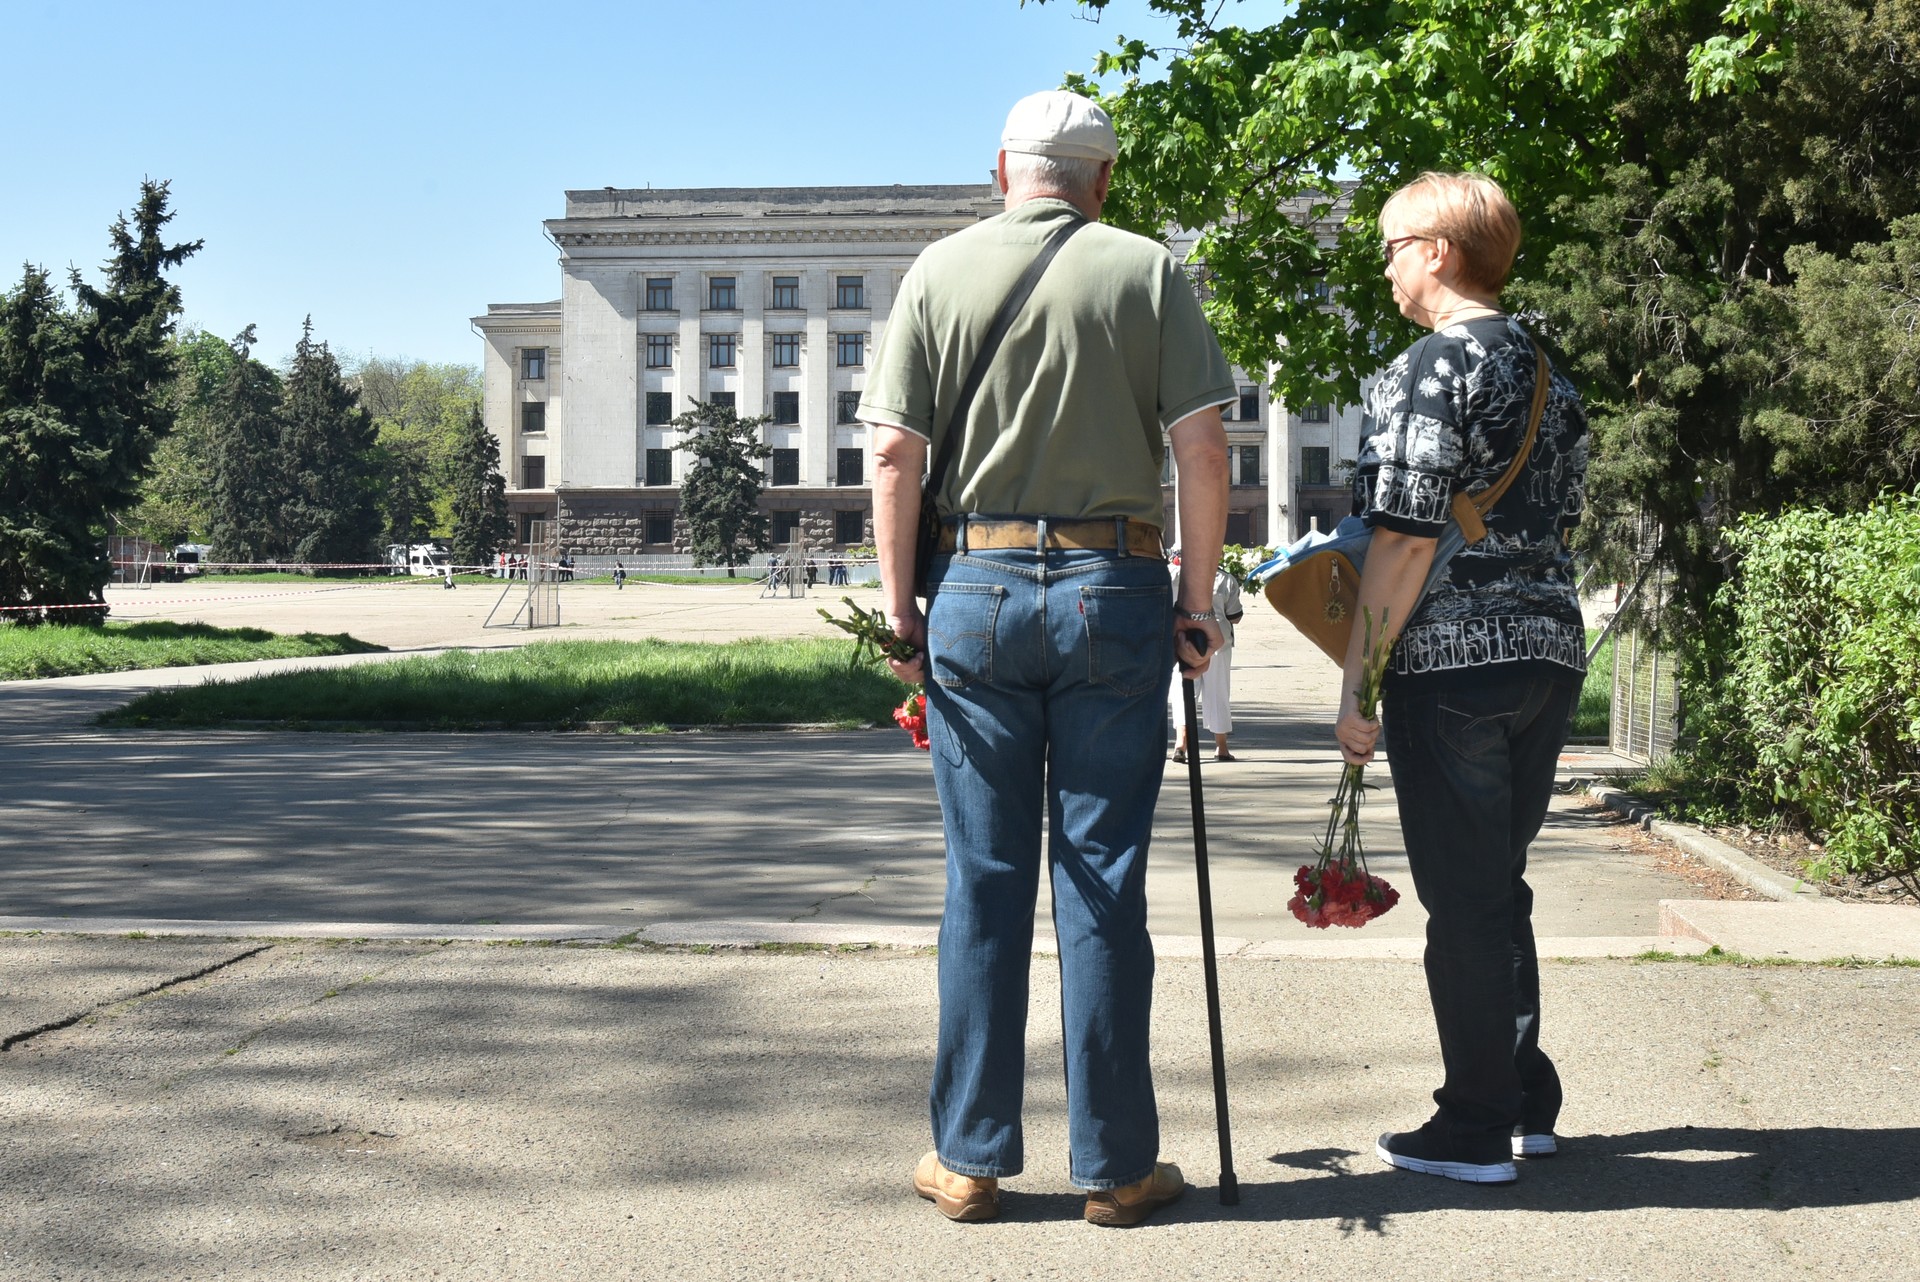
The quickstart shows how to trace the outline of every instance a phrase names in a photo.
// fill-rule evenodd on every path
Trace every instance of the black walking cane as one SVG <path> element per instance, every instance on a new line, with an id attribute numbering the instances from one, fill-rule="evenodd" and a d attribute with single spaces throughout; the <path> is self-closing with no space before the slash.
<path id="1" fill-rule="evenodd" d="M 1199 733 L 1194 682 L 1182 675 L 1188 768 L 1195 841 L 1196 866 L 1215 1103 L 1220 1156 L 1219 1201 L 1225 1207 L 1239 1204 L 1238 1185 L 1233 1168 L 1218 981 L 1211 901 L 1199 747 Z M 1194 649 L 1205 655 L 1210 640 L 1204 632 L 1195 628 L 1184 635 Z"/>

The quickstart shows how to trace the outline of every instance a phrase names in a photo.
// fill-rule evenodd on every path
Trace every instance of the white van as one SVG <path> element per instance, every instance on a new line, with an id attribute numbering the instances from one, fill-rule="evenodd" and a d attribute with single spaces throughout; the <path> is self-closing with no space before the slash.
<path id="1" fill-rule="evenodd" d="M 386 547 L 386 562 L 391 571 L 397 573 L 402 571 L 415 576 L 442 576 L 451 562 L 450 552 L 431 543 L 406 545 L 393 544 Z"/>

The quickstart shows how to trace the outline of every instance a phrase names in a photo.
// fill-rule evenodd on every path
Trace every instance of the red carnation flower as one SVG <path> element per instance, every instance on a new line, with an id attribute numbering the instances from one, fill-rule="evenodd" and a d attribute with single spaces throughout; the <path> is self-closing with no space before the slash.
<path id="1" fill-rule="evenodd" d="M 921 750 L 930 750 L 930 740 L 928 729 L 924 694 L 918 692 L 909 696 L 892 714 L 897 724 L 910 733 L 914 746 Z"/>

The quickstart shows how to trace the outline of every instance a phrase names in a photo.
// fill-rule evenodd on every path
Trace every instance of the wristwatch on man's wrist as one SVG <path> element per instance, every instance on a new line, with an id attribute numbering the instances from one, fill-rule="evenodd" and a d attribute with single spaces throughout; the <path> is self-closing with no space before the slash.
<path id="1" fill-rule="evenodd" d="M 1181 617 L 1192 622 L 1218 622 L 1218 615 L 1214 610 L 1210 609 L 1197 612 L 1188 611 L 1177 606 L 1175 612 Z"/>

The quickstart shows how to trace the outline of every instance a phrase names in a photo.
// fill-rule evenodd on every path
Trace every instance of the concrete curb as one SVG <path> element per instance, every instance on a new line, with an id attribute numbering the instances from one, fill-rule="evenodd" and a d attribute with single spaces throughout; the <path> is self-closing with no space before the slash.
<path id="1" fill-rule="evenodd" d="M 642 927 L 598 923 L 513 924 L 316 922 L 0 916 L 0 934 L 406 942 L 633 944 L 720 950 L 869 948 L 879 950 L 924 951 L 938 947 L 938 927 L 862 925 L 819 921 L 791 922 L 724 920 L 662 922 Z M 1265 941 L 1217 935 L 1216 956 L 1221 960 L 1422 961 L 1425 938 L 1347 934 Z M 1541 938 L 1535 942 L 1541 959 L 1630 958 L 1649 951 L 1698 953 L 1707 947 L 1684 922 L 1678 930 L 1657 936 Z M 1199 936 L 1155 934 L 1153 951 L 1162 960 L 1200 960 L 1204 950 Z M 1058 944 L 1050 932 L 1036 932 L 1032 948 L 1036 956 L 1057 956 Z"/>
<path id="2" fill-rule="evenodd" d="M 1775 870 L 1697 828 L 1660 819 L 1652 807 L 1642 799 L 1601 784 L 1589 784 L 1587 794 L 1616 813 L 1701 860 L 1728 873 L 1752 889 L 1772 899 L 1788 903 L 1814 904 L 1826 901 L 1819 891 L 1808 883 Z"/>

